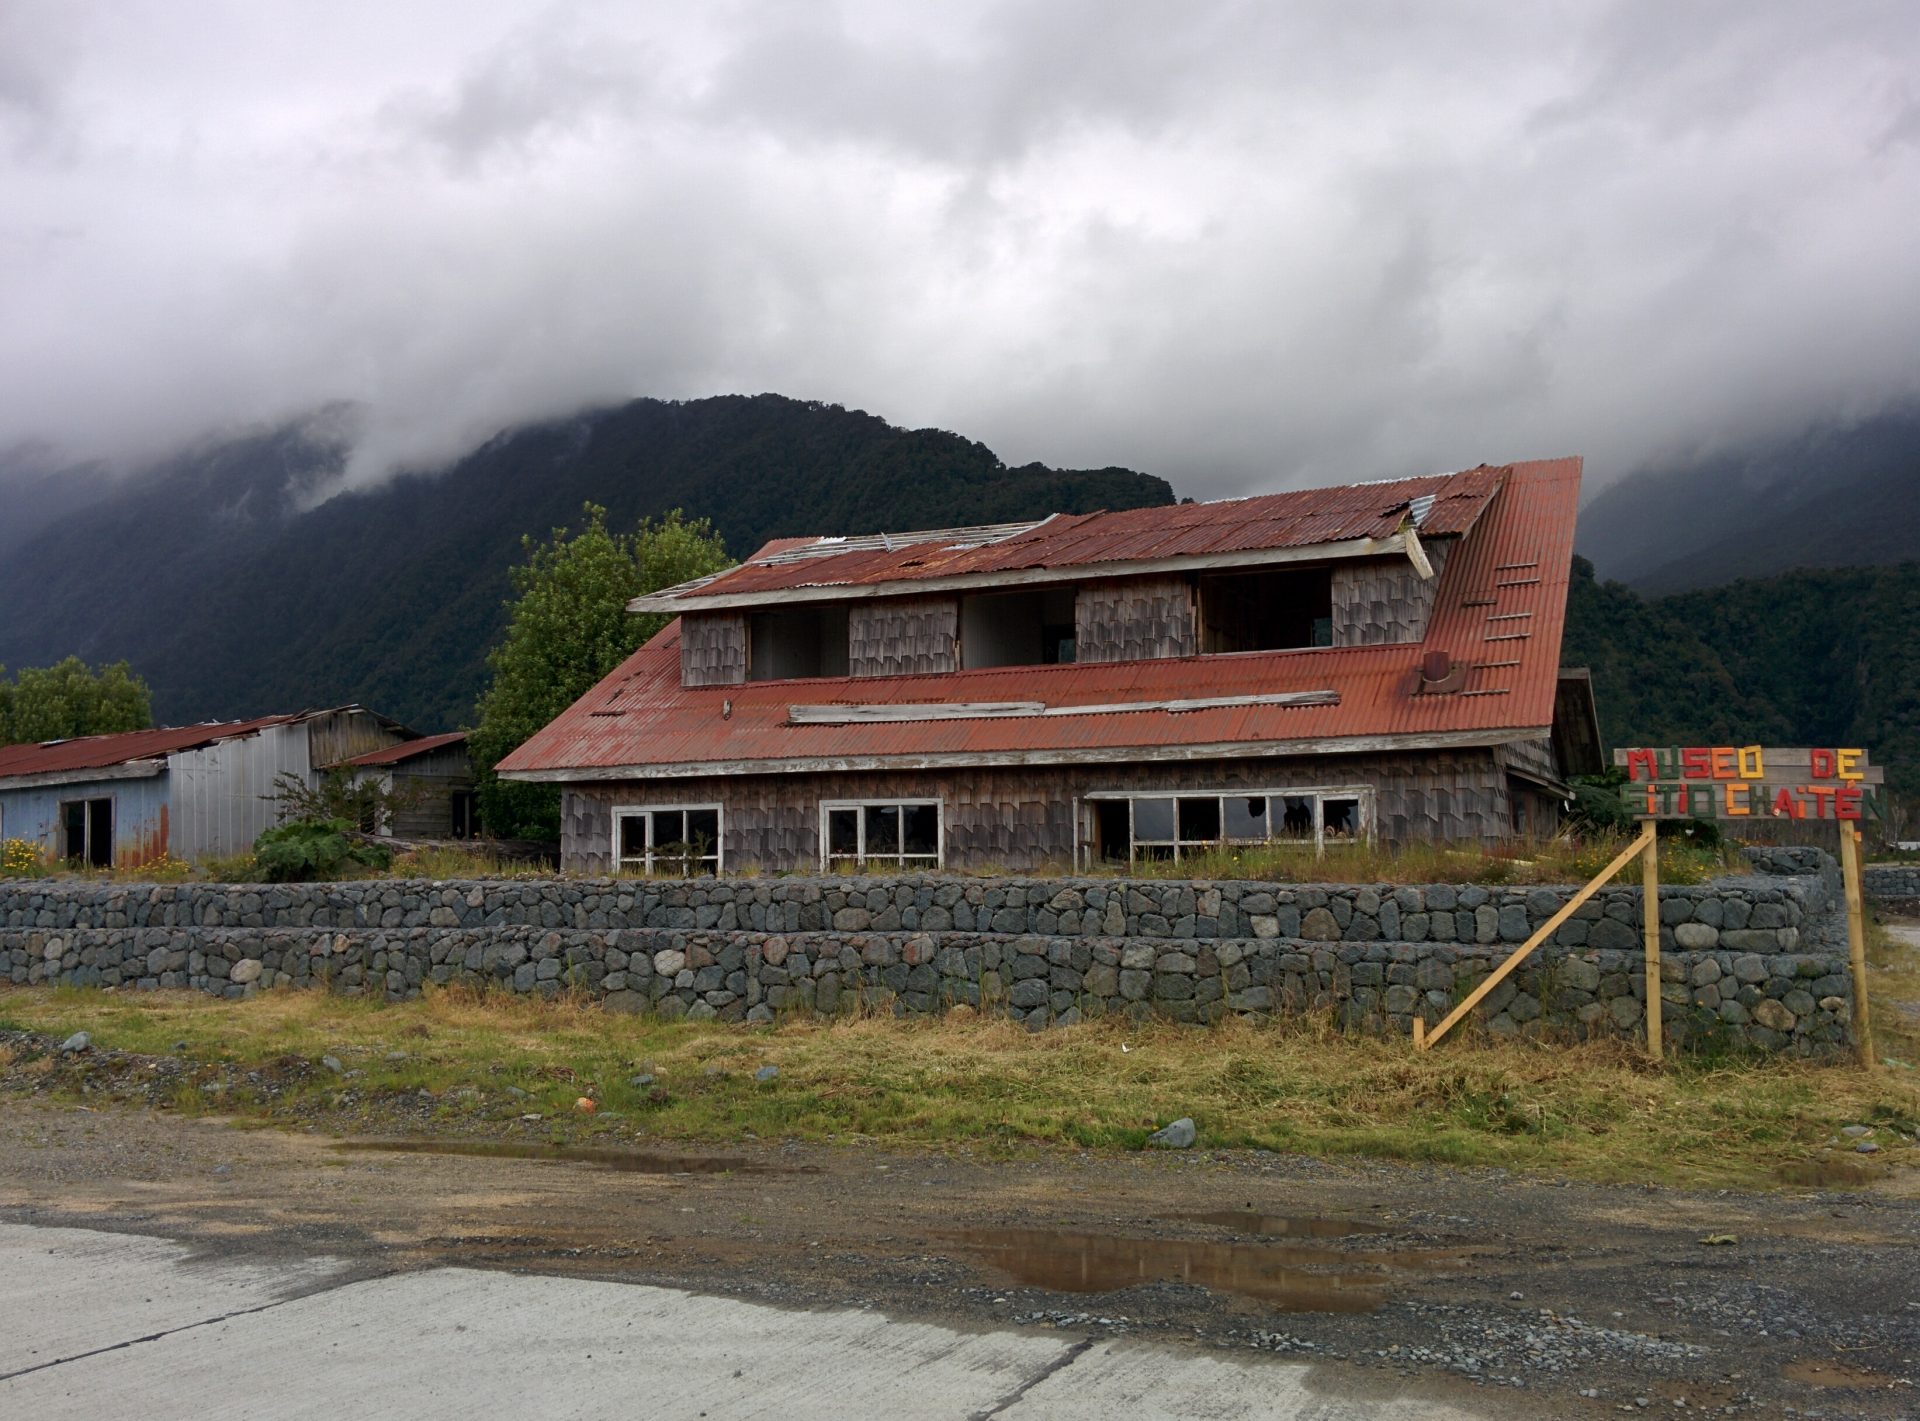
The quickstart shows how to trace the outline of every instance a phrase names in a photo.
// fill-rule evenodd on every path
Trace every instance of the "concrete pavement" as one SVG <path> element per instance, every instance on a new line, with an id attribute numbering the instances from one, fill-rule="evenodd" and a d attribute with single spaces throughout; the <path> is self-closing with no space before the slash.
<path id="1" fill-rule="evenodd" d="M 1376 1421 L 1452 1421 L 1527 1414 L 1517 1394 L 1488 1395 L 1482 1408 L 1409 1395 L 1399 1379 L 1276 1360 L 1025 1330 L 963 1331 L 851 1309 L 797 1311 L 643 1285 L 444 1268 L 371 1277 L 329 1259 L 209 1260 L 173 1243 L 132 1235 L 0 1224 L 0 1414 L 40 1418 L 439 1417 L 780 1418 L 919 1417 L 1070 1421 L 1080 1418 L 1372 1418 Z"/>

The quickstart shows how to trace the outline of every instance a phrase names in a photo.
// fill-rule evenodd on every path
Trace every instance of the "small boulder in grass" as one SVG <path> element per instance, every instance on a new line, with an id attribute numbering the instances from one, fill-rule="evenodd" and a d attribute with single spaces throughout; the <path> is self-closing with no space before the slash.
<path id="1" fill-rule="evenodd" d="M 1173 1149 L 1188 1149 L 1195 1144 L 1197 1137 L 1196 1126 L 1191 1118 L 1182 1117 L 1150 1135 L 1146 1143 L 1150 1148 Z"/>
<path id="2" fill-rule="evenodd" d="M 88 1051 L 91 1046 L 90 1034 L 84 1031 L 73 1033 L 62 1043 L 59 1049 L 62 1054 L 75 1054 Z"/>
<path id="3" fill-rule="evenodd" d="M 766 1065 L 756 1070 L 754 1079 L 760 1083 L 767 1083 L 776 1079 L 779 1074 L 779 1067 L 772 1065 Z"/>

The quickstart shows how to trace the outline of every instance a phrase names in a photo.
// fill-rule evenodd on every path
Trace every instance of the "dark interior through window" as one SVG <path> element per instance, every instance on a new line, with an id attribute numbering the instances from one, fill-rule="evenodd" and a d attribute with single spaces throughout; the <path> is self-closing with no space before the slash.
<path id="1" fill-rule="evenodd" d="M 831 677 L 848 675 L 848 610 L 843 606 L 819 606 L 756 612 L 749 617 L 748 680 L 758 681 L 812 677 Z"/>
<path id="2" fill-rule="evenodd" d="M 962 599 L 960 614 L 962 668 L 977 669 L 1005 666 L 1067 664 L 1076 661 L 1075 592 L 1071 586 L 1051 586 L 1010 592 L 973 595 Z"/>
<path id="3" fill-rule="evenodd" d="M 107 869 L 113 865 L 113 802 L 111 798 L 96 799 L 63 802 L 61 807 L 62 842 L 63 856 L 68 862 Z"/>
<path id="4" fill-rule="evenodd" d="M 1203 624 L 1202 650 L 1208 654 L 1331 646 L 1331 574 L 1327 567 L 1210 574 L 1199 579 L 1199 599 Z"/>

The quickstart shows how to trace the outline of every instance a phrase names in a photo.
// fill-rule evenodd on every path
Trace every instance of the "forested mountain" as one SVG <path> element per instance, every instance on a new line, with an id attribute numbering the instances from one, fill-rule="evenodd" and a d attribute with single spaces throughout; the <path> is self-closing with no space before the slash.
<path id="1" fill-rule="evenodd" d="M 338 415 L 192 451 L 51 522 L 0 559 L 0 665 L 50 664 L 72 653 L 93 664 L 126 658 L 149 683 L 160 722 L 247 715 L 357 699 L 427 730 L 459 725 L 470 719 L 523 537 L 578 523 L 584 502 L 604 505 L 615 528 L 676 507 L 711 519 L 739 557 L 779 534 L 872 532 L 1170 503 L 1166 481 L 1119 468 L 1086 471 L 1004 466 L 986 446 L 940 430 L 903 431 L 867 413 L 767 395 L 675 403 L 646 400 L 503 433 L 449 469 L 404 477 L 303 510 L 313 491 L 342 467 L 350 446 Z M 8 486 L 0 483 L 0 524 L 8 521 Z"/>
<path id="2" fill-rule="evenodd" d="M 1920 412 L 1906 411 L 1843 426 L 1824 426 L 1787 438 L 1643 469 L 1598 493 L 1582 511 L 1577 545 L 1605 577 L 1651 593 L 1682 591 L 1803 568 L 1837 568 L 1896 564 L 1920 557 Z"/>
<path id="3" fill-rule="evenodd" d="M 44 483 L 29 510 L 44 526 L 0 553 L 0 664 L 20 668 L 77 655 L 94 664 L 127 659 L 149 681 L 160 722 L 243 715 L 358 699 L 428 730 L 469 723 L 523 536 L 579 523 L 583 503 L 604 504 L 616 529 L 674 507 L 711 518 L 737 556 L 780 534 L 903 529 L 1165 503 L 1174 496 L 1165 481 L 1122 469 L 1007 468 L 984 446 L 943 431 L 898 429 L 869 414 L 768 395 L 672 403 L 647 400 L 504 433 L 452 467 L 306 506 L 351 452 L 346 422 L 336 410 L 291 427 L 196 449 L 105 493 L 82 483 L 89 507 L 51 514 Z M 1603 732 L 1610 744 L 1692 741 L 1867 745 L 1902 790 L 1920 790 L 1920 564 L 1797 571 L 1661 596 L 1595 577 L 1591 562 L 1577 560 L 1563 663 L 1594 668 Z M 1609 494 L 1582 516 L 1581 546 L 1611 540 L 1624 525 L 1667 539 L 1706 523 L 1698 483 L 1646 486 L 1634 516 L 1610 524 Z M 1885 421 L 1821 463 L 1839 490 L 1903 486 L 1904 426 Z M 1819 519 L 1755 524 L 1750 500 L 1724 490 L 1714 504 L 1743 556 L 1779 537 L 1819 546 Z M 1842 521 L 1889 561 L 1920 546 L 1907 531 L 1913 510 L 1885 505 L 1872 520 L 1841 501 Z M 1795 458 L 1785 455 L 1761 483 L 1777 490 L 1794 481 Z M 0 526 L 9 520 L 20 481 L 0 480 Z"/>
<path id="4" fill-rule="evenodd" d="M 1608 744 L 1743 743 L 1864 746 L 1887 768 L 1889 783 L 1907 795 L 1920 793 L 1920 564 L 1794 572 L 1647 600 L 1622 584 L 1596 581 L 1591 563 L 1577 558 L 1562 663 L 1592 667 L 1604 738 Z"/>

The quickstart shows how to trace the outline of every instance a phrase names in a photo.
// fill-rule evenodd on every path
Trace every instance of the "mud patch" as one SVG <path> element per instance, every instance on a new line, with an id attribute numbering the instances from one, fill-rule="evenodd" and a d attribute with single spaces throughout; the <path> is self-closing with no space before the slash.
<path id="1" fill-rule="evenodd" d="M 1375 1223 L 1342 1220 L 1318 1216 L 1273 1215 L 1241 1210 L 1220 1210 L 1207 1212 L 1170 1215 L 1172 1219 L 1209 1225 L 1269 1237 L 1286 1237 L 1331 1240 L 1391 1232 L 1386 1226 Z"/>
<path id="2" fill-rule="evenodd" d="M 663 1175 L 690 1174 L 780 1174 L 808 1172 L 801 1168 L 786 1168 L 732 1156 L 663 1154 L 596 1147 L 501 1141 L 377 1140 L 340 1142 L 329 1147 L 335 1151 L 459 1156 L 585 1164 L 626 1172 Z"/>
<path id="3" fill-rule="evenodd" d="M 1355 1313 L 1375 1310 L 1388 1300 L 1393 1273 L 1449 1267 L 1456 1258 L 1440 1250 L 1389 1254 L 1272 1244 L 1229 1244 L 1040 1230 L 970 1230 L 944 1237 L 1021 1284 L 1066 1293 L 1109 1293 L 1141 1285 L 1172 1282 L 1234 1294 L 1285 1312 Z"/>
<path id="4" fill-rule="evenodd" d="M 1786 1364 L 1781 1370 L 1782 1379 L 1814 1387 L 1844 1389 L 1875 1389 L 1892 1387 L 1901 1384 L 1899 1380 L 1886 1374 L 1836 1361 L 1804 1359 Z"/>

